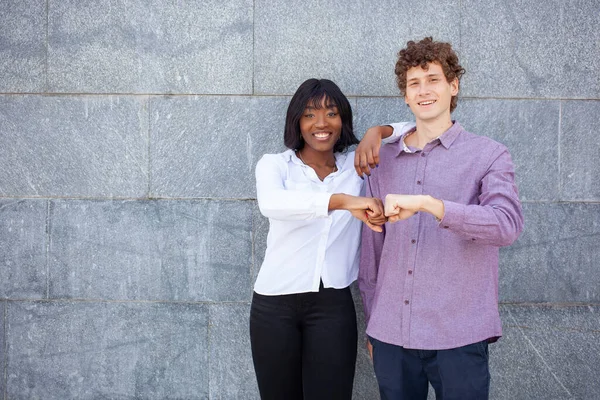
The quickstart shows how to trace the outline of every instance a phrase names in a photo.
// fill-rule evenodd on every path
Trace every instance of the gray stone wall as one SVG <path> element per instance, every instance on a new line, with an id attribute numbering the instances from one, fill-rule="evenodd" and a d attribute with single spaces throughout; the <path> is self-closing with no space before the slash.
<path id="1" fill-rule="evenodd" d="M 268 225 L 256 206 L 253 169 L 263 153 L 281 151 L 285 108 L 296 87 L 309 76 L 334 79 L 351 100 L 358 135 L 371 125 L 412 118 L 395 87 L 393 68 L 397 52 L 408 40 L 430 35 L 453 43 L 466 69 L 456 116 L 467 129 L 505 143 L 512 152 L 525 213 L 526 230 L 516 244 L 502 250 L 500 297 L 505 337 L 491 348 L 492 399 L 600 399 L 597 374 L 600 361 L 600 101 L 600 6 L 596 0 L 530 2 L 521 0 L 364 1 L 168 0 L 73 1 L 41 0 L 0 0 L 0 399 L 258 399 L 250 354 L 247 324 L 253 282 L 262 259 Z M 371 366 L 361 342 L 354 397 L 363 400 L 379 398 Z"/>

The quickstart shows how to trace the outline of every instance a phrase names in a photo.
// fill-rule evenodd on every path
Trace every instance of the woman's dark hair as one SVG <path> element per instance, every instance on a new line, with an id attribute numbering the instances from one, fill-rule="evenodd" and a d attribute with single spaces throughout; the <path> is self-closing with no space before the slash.
<path id="1" fill-rule="evenodd" d="M 360 143 L 353 133 L 352 112 L 349 101 L 334 82 L 326 79 L 308 79 L 300 85 L 296 92 L 293 96 L 288 107 L 284 132 L 284 143 L 286 147 L 295 150 L 299 150 L 303 148 L 305 144 L 300 131 L 299 121 L 308 105 L 318 109 L 323 108 L 323 100 L 326 105 L 332 104 L 336 105 L 342 121 L 342 128 L 341 135 L 334 147 L 334 152 L 343 152 L 351 145 Z"/>

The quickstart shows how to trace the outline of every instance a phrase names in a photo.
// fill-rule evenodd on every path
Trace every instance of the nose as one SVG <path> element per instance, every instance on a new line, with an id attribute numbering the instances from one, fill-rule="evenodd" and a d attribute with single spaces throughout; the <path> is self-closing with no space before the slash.
<path id="1" fill-rule="evenodd" d="M 429 86 L 426 84 L 423 84 L 419 85 L 419 95 L 425 95 L 429 94 L 430 90 Z"/>
<path id="2" fill-rule="evenodd" d="M 327 122 L 324 113 L 317 113 L 316 119 L 315 122 L 315 127 L 320 128 L 324 128 L 327 124 Z"/>

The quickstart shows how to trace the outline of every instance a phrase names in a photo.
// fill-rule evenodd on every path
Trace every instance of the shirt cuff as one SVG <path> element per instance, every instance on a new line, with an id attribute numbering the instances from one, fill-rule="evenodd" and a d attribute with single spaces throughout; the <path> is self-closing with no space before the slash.
<path id="1" fill-rule="evenodd" d="M 415 123 L 411 122 L 399 122 L 401 123 L 396 123 L 384 124 L 393 127 L 393 133 L 389 137 L 382 139 L 382 143 L 385 144 L 397 142 L 403 134 L 407 133 L 415 127 Z"/>
<path id="2" fill-rule="evenodd" d="M 444 217 L 439 222 L 439 226 L 445 229 L 452 228 L 456 229 L 460 229 L 464 224 L 465 212 L 463 205 L 448 201 L 442 200 L 444 204 Z"/>
<path id="3" fill-rule="evenodd" d="M 319 218 L 328 217 L 329 215 L 329 204 L 332 193 L 315 193 L 314 203 L 315 207 L 315 216 Z"/>

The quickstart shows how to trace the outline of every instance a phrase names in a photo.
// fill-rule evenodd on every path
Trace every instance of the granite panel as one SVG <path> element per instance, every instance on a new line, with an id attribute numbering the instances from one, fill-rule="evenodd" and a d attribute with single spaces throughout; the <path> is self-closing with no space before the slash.
<path id="1" fill-rule="evenodd" d="M 107 201 L 62 200 L 50 202 L 50 246 L 49 250 L 50 298 L 68 298 L 134 300 L 218 301 L 249 301 L 252 211 L 249 202 L 215 201 Z"/>
<path id="2" fill-rule="evenodd" d="M 46 0 L 3 0 L 0 4 L 0 92 L 22 93 L 27 92 L 41 92 L 45 91 L 46 75 Z"/>
<path id="3" fill-rule="evenodd" d="M 504 336 L 499 342 L 490 346 L 490 364 L 492 379 L 491 390 L 493 399 L 547 399 L 551 400 L 568 399 L 591 399 L 600 398 L 600 388 L 597 377 L 597 366 L 600 361 L 600 313 L 597 305 L 571 307 L 502 305 L 500 310 L 503 321 Z"/>
<path id="4" fill-rule="evenodd" d="M 10 302 L 8 307 L 7 326 L 7 399 L 96 399 L 100 398 L 123 399 L 208 399 L 208 308 L 204 304 L 57 302 Z"/>
<path id="5" fill-rule="evenodd" d="M 511 154 L 515 168 L 515 177 L 521 201 L 557 201 L 559 194 L 559 134 L 560 106 L 559 101 L 531 100 L 464 99 L 459 101 L 458 106 L 453 115 L 465 129 L 479 135 L 487 136 L 507 146 Z"/>
<path id="6" fill-rule="evenodd" d="M 600 204 L 564 203 L 524 203 L 525 228 L 521 236 L 512 246 L 501 249 L 500 274 L 500 300 L 510 302 L 589 302 L 596 303 L 600 301 L 600 274 L 598 268 L 600 264 L 600 248 L 597 241 L 600 236 Z"/>
<path id="7" fill-rule="evenodd" d="M 0 301 L 0 394 L 4 400 L 6 382 L 5 381 L 6 374 L 5 373 L 6 359 L 5 352 L 6 348 L 5 343 L 5 330 L 6 308 L 6 301 Z"/>
<path id="8" fill-rule="evenodd" d="M 289 99 L 284 97 L 263 97 L 196 96 L 190 97 L 153 98 L 150 105 L 151 165 L 151 193 L 153 197 L 188 197 L 255 198 L 255 185 L 254 170 L 256 163 L 263 154 L 283 151 L 283 132 L 287 107 Z"/>
<path id="9" fill-rule="evenodd" d="M 355 112 L 354 130 L 357 137 L 362 138 L 369 127 L 387 124 L 404 121 L 415 121 L 414 116 L 405 102 L 403 97 L 375 98 L 365 97 L 357 98 L 357 106 Z"/>
<path id="10" fill-rule="evenodd" d="M 260 399 L 252 361 L 249 333 L 249 322 L 250 308 L 248 303 L 243 304 L 214 304 L 210 306 L 210 344 L 210 399 Z"/>
<path id="11" fill-rule="evenodd" d="M 560 150 L 561 192 L 560 199 L 564 201 L 600 201 L 600 165 L 597 158 L 600 153 L 600 142 L 597 137 L 600 130 L 600 101 L 562 101 L 562 108 Z"/>
<path id="12" fill-rule="evenodd" d="M 267 246 L 267 240 L 269 229 L 269 220 L 261 214 L 257 203 L 255 203 L 253 209 L 253 256 L 252 279 L 252 289 L 253 287 L 263 262 Z"/>
<path id="13" fill-rule="evenodd" d="M 353 400 L 375 399 L 379 399 L 379 393 L 378 386 L 370 356 L 366 347 L 366 325 L 363 305 L 358 285 L 355 281 L 350 287 L 354 301 L 357 315 L 357 320 L 358 334 L 356 370 L 355 375 L 353 391 Z"/>
<path id="14" fill-rule="evenodd" d="M 49 96 L 0 96 L 0 168 L 3 172 L 0 188 L 0 196 L 50 196 L 139 197 L 146 196 L 148 188 L 148 151 L 146 98 L 127 97 Z"/>
<path id="15" fill-rule="evenodd" d="M 397 1 L 387 0 L 371 3 L 358 0 L 325 2 L 314 0 L 303 2 L 301 6 L 294 7 L 288 2 L 257 0 L 255 4 L 255 31 L 254 88 L 255 94 L 292 94 L 301 82 L 309 78 L 327 78 L 335 81 L 346 95 L 391 96 L 399 94 L 395 84 L 394 66 L 397 53 L 409 41 L 431 35 L 437 39 L 459 43 L 460 2 L 456 0 Z"/>
<path id="16" fill-rule="evenodd" d="M 559 0 L 548 0 L 541 8 L 539 3 L 516 0 L 495 0 L 484 2 L 476 0 L 465 0 L 460 3 L 461 23 L 461 61 L 466 70 L 463 94 L 468 96 L 489 97 L 600 98 L 600 76 L 597 72 L 600 68 L 600 32 L 597 28 L 598 20 L 598 4 L 596 0 L 579 0 L 567 2 Z"/>
<path id="17" fill-rule="evenodd" d="M 49 0 L 49 32 L 48 77 L 50 89 L 57 92 L 100 93 L 189 93 L 250 94 L 252 90 L 253 25 L 253 0 L 220 1 L 216 0 L 193 0 L 169 2 L 158 0 L 128 0 L 113 2 Z"/>
<path id="18" fill-rule="evenodd" d="M 46 297 L 47 287 L 46 254 L 46 234 L 47 200 L 14 200 L 0 199 L 0 298 L 25 299 L 40 299 Z"/>

